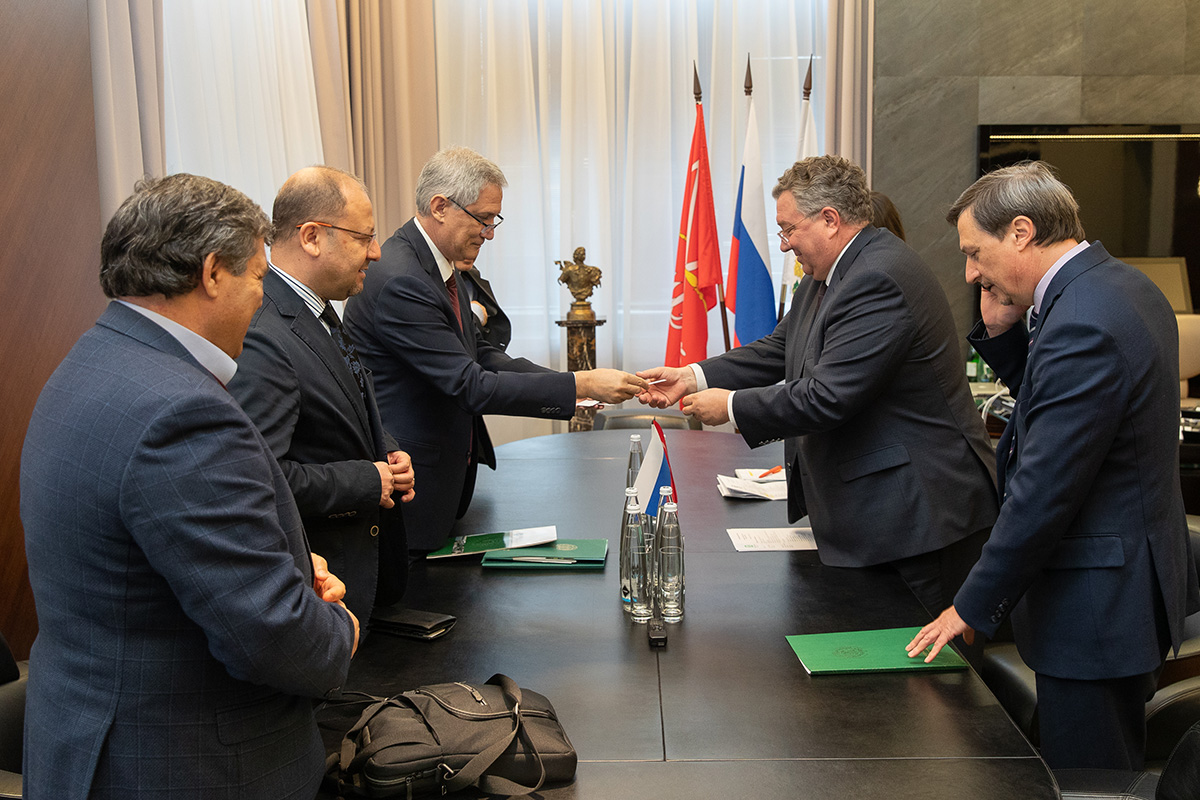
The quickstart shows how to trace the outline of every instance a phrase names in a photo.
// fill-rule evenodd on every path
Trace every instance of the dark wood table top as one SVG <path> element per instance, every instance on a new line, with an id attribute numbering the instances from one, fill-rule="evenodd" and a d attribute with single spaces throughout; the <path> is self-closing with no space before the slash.
<path id="1" fill-rule="evenodd" d="M 543 798 L 899 798 L 1056 798 L 1059 794 L 1048 770 L 974 672 L 808 676 L 783 637 L 791 634 L 921 625 L 930 618 L 894 572 L 888 568 L 842 569 L 822 566 L 814 553 L 737 553 L 725 531 L 729 527 L 785 527 L 785 503 L 721 499 L 714 476 L 741 467 L 773 467 L 783 456 L 778 444 L 750 451 L 738 435 L 696 431 L 666 431 L 686 545 L 687 597 L 684 622 L 669 627 L 666 649 L 650 649 L 645 626 L 634 625 L 620 609 L 617 548 L 629 431 L 605 430 L 533 438 L 499 446 L 497 472 L 481 468 L 474 503 L 455 531 L 470 533 L 555 524 L 560 538 L 608 538 L 611 550 L 605 570 L 596 572 L 483 570 L 476 556 L 417 563 L 412 570 L 406 605 L 458 616 L 457 628 L 441 639 L 425 643 L 372 634 L 358 652 L 348 687 L 377 694 L 393 694 L 425 683 L 484 680 L 499 671 L 551 699 L 580 756 L 576 782 L 539 791 Z"/>

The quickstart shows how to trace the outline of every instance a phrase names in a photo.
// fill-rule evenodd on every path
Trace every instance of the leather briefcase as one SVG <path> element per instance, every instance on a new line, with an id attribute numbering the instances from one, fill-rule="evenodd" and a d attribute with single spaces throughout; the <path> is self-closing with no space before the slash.
<path id="1" fill-rule="evenodd" d="M 578 758 L 547 697 L 518 687 L 512 679 L 499 673 L 481 685 L 450 683 L 426 686 L 372 703 L 343 738 L 339 762 L 333 770 L 340 796 L 411 797 L 432 793 L 443 794 L 472 786 L 492 794 L 513 796 L 533 792 L 546 783 L 571 781 L 575 773 Z"/>

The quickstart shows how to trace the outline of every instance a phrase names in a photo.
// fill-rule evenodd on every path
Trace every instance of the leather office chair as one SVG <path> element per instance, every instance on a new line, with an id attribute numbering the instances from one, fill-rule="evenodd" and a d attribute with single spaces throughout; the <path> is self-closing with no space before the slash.
<path id="1" fill-rule="evenodd" d="M 1189 397 L 1188 386 L 1188 380 L 1200 374 L 1200 314 L 1182 313 L 1177 313 L 1176 317 L 1179 331 L 1179 355 L 1181 390 L 1180 394 L 1181 398 Z"/>
<path id="2" fill-rule="evenodd" d="M 702 425 L 697 419 L 683 415 L 679 410 L 642 408 L 634 409 L 606 408 L 598 411 L 594 419 L 594 430 L 650 428 L 652 421 L 658 421 L 663 429 L 681 429 L 702 430 Z"/>
<path id="3" fill-rule="evenodd" d="M 28 662 L 16 662 L 5 640 L 0 635 L 0 798 L 22 798 L 22 765 L 26 686 L 28 675 Z"/>
<path id="4" fill-rule="evenodd" d="M 1148 771 L 1132 772 L 1117 770 L 1092 770 L 1082 769 L 1056 770 L 1055 774 L 1063 800 L 1195 800 L 1200 793 L 1200 722 L 1196 722 L 1183 735 L 1171 753 L 1160 775 Z"/>

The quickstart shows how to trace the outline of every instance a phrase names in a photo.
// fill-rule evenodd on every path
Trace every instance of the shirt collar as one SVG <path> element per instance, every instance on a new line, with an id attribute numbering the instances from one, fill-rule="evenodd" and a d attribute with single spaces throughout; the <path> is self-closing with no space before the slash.
<path id="1" fill-rule="evenodd" d="M 144 307 L 122 300 L 116 301 L 132 309 L 158 325 L 175 338 L 200 364 L 217 378 L 223 385 L 227 385 L 237 371 L 237 362 L 214 344 L 199 334 L 162 315 Z"/>
<path id="2" fill-rule="evenodd" d="M 454 271 L 453 267 L 449 260 L 443 255 L 420 223 L 419 217 L 414 217 L 414 221 L 433 254 L 439 270 L 443 283 L 449 280 Z"/>
<path id="3" fill-rule="evenodd" d="M 284 281 L 288 286 L 292 288 L 314 315 L 319 319 L 328 302 L 320 297 L 302 282 L 284 270 L 270 262 L 270 269 Z"/>
<path id="4" fill-rule="evenodd" d="M 1060 269 L 1079 253 L 1089 247 L 1087 240 L 1081 242 L 1060 257 L 1043 276 L 1035 287 L 1033 308 L 1035 313 L 1040 314 L 1043 300 L 1051 281 Z"/>
<path id="5" fill-rule="evenodd" d="M 861 234 L 865 228 L 859 231 L 842 249 L 826 277 L 825 282 L 826 286 L 829 285 L 836 269 L 846 251 L 850 246 Z"/>

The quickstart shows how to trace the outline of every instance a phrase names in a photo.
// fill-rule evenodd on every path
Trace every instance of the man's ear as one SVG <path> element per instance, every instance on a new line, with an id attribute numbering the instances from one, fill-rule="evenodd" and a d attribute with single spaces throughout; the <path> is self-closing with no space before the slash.
<path id="1" fill-rule="evenodd" d="M 1015 218 L 1010 224 L 1007 235 L 1013 238 L 1016 246 L 1018 250 L 1023 250 L 1032 244 L 1037 234 L 1035 225 L 1029 217 L 1021 215 Z"/>
<path id="2" fill-rule="evenodd" d="M 451 204 L 448 198 L 442 195 L 435 195 L 430 202 L 430 215 L 439 222 L 443 222 Z"/>
<path id="3" fill-rule="evenodd" d="M 321 238 L 324 234 L 324 230 L 321 226 L 311 223 L 307 223 L 299 227 L 298 234 L 298 243 L 302 250 L 311 257 L 318 257 L 321 253 Z"/>
<path id="4" fill-rule="evenodd" d="M 826 206 L 820 212 L 823 221 L 827 228 L 835 230 L 841 226 L 840 213 L 832 207 Z"/>
<path id="5" fill-rule="evenodd" d="M 202 264 L 201 285 L 209 299 L 215 299 L 224 285 L 224 280 L 228 278 L 229 273 L 222 259 L 214 252 L 206 255 Z"/>

